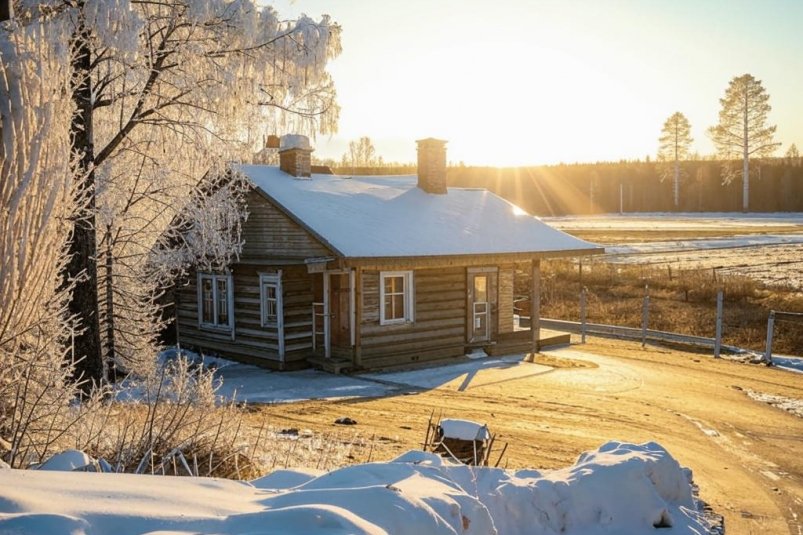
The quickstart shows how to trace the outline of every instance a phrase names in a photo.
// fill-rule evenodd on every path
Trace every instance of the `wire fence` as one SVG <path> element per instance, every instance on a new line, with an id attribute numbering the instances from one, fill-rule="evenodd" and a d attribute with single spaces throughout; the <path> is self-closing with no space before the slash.
<path id="1" fill-rule="evenodd" d="M 679 344 L 712 350 L 714 358 L 719 358 L 723 350 L 732 353 L 751 354 L 760 359 L 768 366 L 773 365 L 773 340 L 778 322 L 786 322 L 798 325 L 803 324 L 803 313 L 799 312 L 769 310 L 765 340 L 765 350 L 761 352 L 723 343 L 723 325 L 725 316 L 724 291 L 718 290 L 716 300 L 716 313 L 714 321 L 714 337 L 709 337 L 652 329 L 650 327 L 650 317 L 654 307 L 649 290 L 649 286 L 645 285 L 641 305 L 641 327 L 634 327 L 588 322 L 588 288 L 582 288 L 579 297 L 579 321 L 574 321 L 545 318 L 541 319 L 541 325 L 545 328 L 575 333 L 580 335 L 582 344 L 586 342 L 586 335 L 590 334 L 642 341 L 642 347 L 651 342 Z"/>

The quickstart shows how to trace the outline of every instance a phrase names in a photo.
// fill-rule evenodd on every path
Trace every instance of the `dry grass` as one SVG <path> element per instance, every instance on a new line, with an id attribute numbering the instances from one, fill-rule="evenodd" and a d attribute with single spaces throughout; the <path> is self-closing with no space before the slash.
<path id="1" fill-rule="evenodd" d="M 314 433 L 308 430 L 276 429 L 264 415 L 260 420 L 250 407 L 222 401 L 216 394 L 217 383 L 211 371 L 180 357 L 161 366 L 158 372 L 138 381 L 129 380 L 124 388 L 115 394 L 108 390 L 96 390 L 91 397 L 75 403 L 54 405 L 45 427 L 35 425 L 39 412 L 29 410 L 21 416 L 26 430 L 19 455 L 11 455 L 0 446 L 0 457 L 19 468 L 35 466 L 47 460 L 55 453 L 69 449 L 81 450 L 98 461 L 92 469 L 128 473 L 148 473 L 185 476 L 206 476 L 250 480 L 277 468 L 300 466 L 328 470 L 370 457 L 373 442 L 360 437 L 355 433 Z"/>
<path id="2" fill-rule="evenodd" d="M 721 288 L 724 292 L 723 343 L 760 351 L 764 349 L 769 310 L 803 312 L 803 295 L 790 289 L 765 287 L 755 280 L 742 276 L 716 274 L 710 270 L 680 270 L 661 267 L 599 263 L 584 266 L 581 279 L 577 265 L 563 261 L 550 261 L 543 264 L 542 314 L 547 317 L 577 321 L 579 317 L 579 295 L 581 286 L 587 288 L 587 318 L 589 322 L 641 327 L 643 297 L 647 291 L 650 297 L 649 328 L 692 335 L 713 337 L 715 332 L 716 296 Z M 776 321 L 773 349 L 776 353 L 799 354 L 803 345 L 803 322 Z M 516 290 L 525 294 L 525 288 Z"/>

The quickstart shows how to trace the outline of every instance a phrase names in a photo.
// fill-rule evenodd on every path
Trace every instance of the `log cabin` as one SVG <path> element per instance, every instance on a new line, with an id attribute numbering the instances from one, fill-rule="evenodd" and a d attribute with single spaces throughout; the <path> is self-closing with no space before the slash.
<path id="1" fill-rule="evenodd" d="M 446 141 L 434 139 L 418 140 L 418 176 L 354 177 L 312 174 L 309 141 L 302 136 L 283 136 L 279 151 L 280 165 L 236 165 L 253 185 L 246 198 L 248 217 L 242 228 L 243 251 L 226 272 L 196 272 L 176 291 L 176 336 L 182 346 L 282 371 L 317 365 L 330 371 L 374 369 L 462 356 L 477 348 L 494 354 L 538 351 L 543 340 L 539 326 L 540 264 L 544 258 L 571 257 L 601 253 L 602 248 L 557 230 L 486 189 L 446 188 Z M 514 277 L 524 269 L 529 277 L 531 320 L 527 329 L 515 322 Z"/>

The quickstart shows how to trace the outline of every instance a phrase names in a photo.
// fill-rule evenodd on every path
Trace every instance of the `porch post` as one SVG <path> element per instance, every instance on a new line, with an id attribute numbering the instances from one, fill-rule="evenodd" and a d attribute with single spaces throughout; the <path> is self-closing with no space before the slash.
<path id="1" fill-rule="evenodd" d="M 540 259 L 532 259 L 530 295 L 530 304 L 531 312 L 530 316 L 532 344 L 532 354 L 540 352 L 540 291 L 541 287 L 540 266 Z"/>
<path id="2" fill-rule="evenodd" d="M 361 326 L 363 299 L 362 296 L 362 268 L 357 267 L 354 272 L 354 293 L 355 299 L 354 314 L 355 318 L 354 325 L 354 365 L 356 369 L 362 367 L 361 342 Z"/>
<path id="3" fill-rule="evenodd" d="M 330 279 L 330 274 L 327 272 L 323 272 L 323 298 L 324 340 L 324 355 L 326 359 L 331 358 L 331 344 L 330 333 L 331 329 L 330 312 L 330 297 L 329 293 Z"/>

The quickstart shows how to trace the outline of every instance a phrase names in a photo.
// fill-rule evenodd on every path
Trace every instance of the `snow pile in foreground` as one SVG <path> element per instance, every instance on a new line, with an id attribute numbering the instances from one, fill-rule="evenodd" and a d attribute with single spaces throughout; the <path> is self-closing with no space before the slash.
<path id="1" fill-rule="evenodd" d="M 595 451 L 583 453 L 573 467 L 541 473 L 533 470 L 510 471 L 453 464 L 429 453 L 412 451 L 391 462 L 357 465 L 322 474 L 303 470 L 280 470 L 250 483 L 211 479 L 100 473 L 0 470 L 0 533 L 132 534 L 166 530 L 172 533 L 379 534 L 542 534 L 587 535 L 602 534 L 637 535 L 664 528 L 660 533 L 709 533 L 709 529 L 692 496 L 689 471 L 681 467 L 660 445 L 653 443 L 638 445 L 610 442 Z"/>

